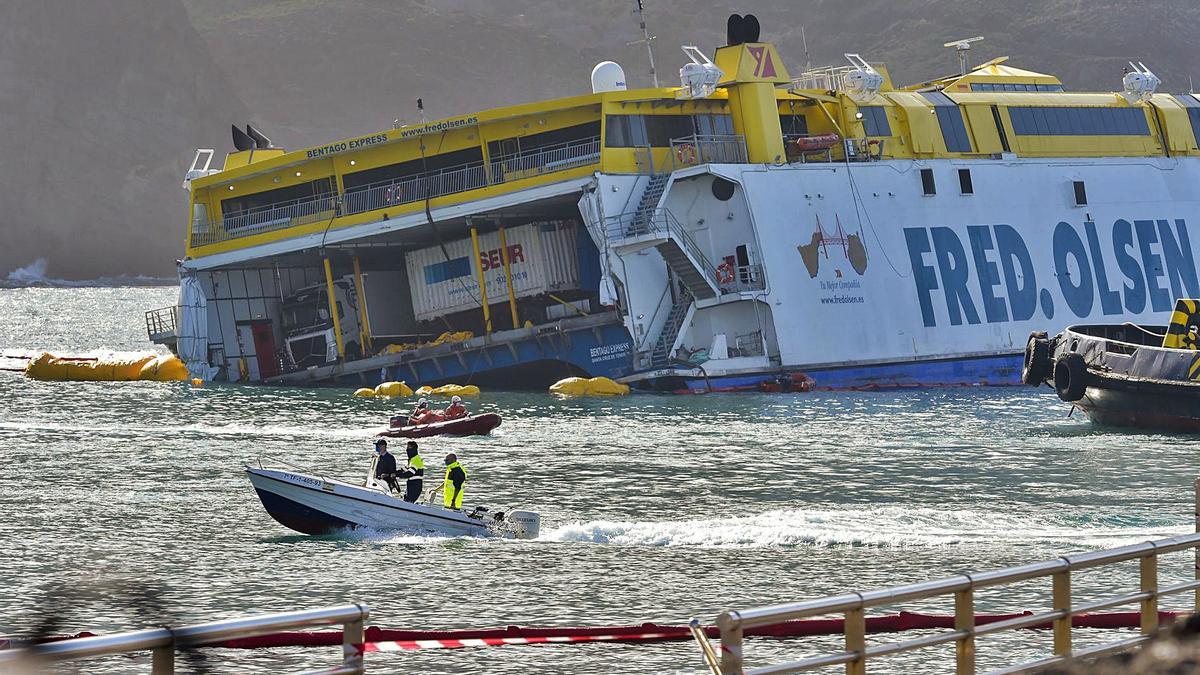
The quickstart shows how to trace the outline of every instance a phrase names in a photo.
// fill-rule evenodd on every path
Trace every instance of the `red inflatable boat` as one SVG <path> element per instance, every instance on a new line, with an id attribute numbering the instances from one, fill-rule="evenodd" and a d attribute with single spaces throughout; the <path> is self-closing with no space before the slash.
<path id="1" fill-rule="evenodd" d="M 458 419 L 411 426 L 402 426 L 408 419 L 403 416 L 392 417 L 392 426 L 378 435 L 387 437 L 420 438 L 442 435 L 455 435 L 459 436 L 474 435 L 486 435 L 501 424 L 501 417 L 494 413 L 485 413 Z"/>

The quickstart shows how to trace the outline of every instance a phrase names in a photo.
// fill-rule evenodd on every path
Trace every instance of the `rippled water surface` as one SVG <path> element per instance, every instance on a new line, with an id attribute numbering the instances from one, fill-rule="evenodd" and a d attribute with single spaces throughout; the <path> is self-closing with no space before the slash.
<path id="1" fill-rule="evenodd" d="M 0 633 L 29 632 L 53 616 L 60 632 L 117 630 L 354 601 L 371 604 L 373 625 L 400 628 L 683 623 L 693 615 L 709 620 L 723 609 L 803 599 L 1047 559 L 1067 552 L 1119 545 L 1190 530 L 1198 439 L 1100 429 L 1066 410 L 1051 393 L 1021 388 L 778 395 L 652 396 L 565 401 L 539 393 L 487 392 L 472 406 L 504 414 L 504 423 L 491 437 L 425 442 L 426 461 L 456 450 L 471 473 L 467 502 L 532 508 L 543 514 L 542 537 L 530 542 L 422 537 L 384 533 L 315 538 L 289 532 L 265 514 L 241 469 L 259 458 L 282 458 L 318 472 L 357 479 L 369 463 L 371 433 L 398 404 L 352 399 L 348 390 L 114 383 L 43 383 L 0 372 L 0 592 Z M 172 303 L 176 290 L 166 288 L 0 289 L 0 347 L 7 356 L 45 348 L 74 351 L 145 349 L 142 311 Z M 370 672 L 522 673 L 704 672 L 694 642 L 656 645 L 537 646 L 369 655 Z M 281 649 L 255 652 L 206 651 L 208 672 L 274 672 L 332 665 L 335 649 Z M 1046 654 L 1049 635 L 1027 633 L 979 640 L 981 667 Z M 838 646 L 834 638 L 748 641 L 747 656 L 759 665 Z M 1040 610 L 1048 603 L 1049 583 L 1035 582 L 1006 593 L 980 593 L 979 611 Z M 878 661 L 871 672 L 944 672 L 935 660 L 953 649 Z M 1119 582 L 1132 591 L 1136 565 L 1077 578 L 1080 599 Z M 91 662 L 93 672 L 146 671 L 147 656 Z M 1164 563 L 1163 579 L 1183 579 L 1191 567 L 1184 558 Z M 949 613 L 950 601 L 892 607 Z M 1094 631 L 1076 631 L 1080 643 L 1114 637 Z"/>

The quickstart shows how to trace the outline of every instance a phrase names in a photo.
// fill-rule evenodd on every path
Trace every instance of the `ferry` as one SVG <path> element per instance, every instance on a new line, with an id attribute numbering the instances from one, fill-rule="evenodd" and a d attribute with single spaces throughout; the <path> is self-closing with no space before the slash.
<path id="1" fill-rule="evenodd" d="M 1160 80 L 1140 62 L 1113 76 L 1114 92 L 1072 92 L 1057 77 L 1015 66 L 1003 57 L 969 67 L 971 40 L 952 42 L 960 57 L 955 73 L 910 86 L 894 85 L 886 67 L 847 53 L 847 65 L 790 74 L 775 45 L 760 39 L 757 21 L 734 16 L 714 58 L 684 45 L 679 87 L 629 89 L 620 65 L 604 61 L 592 71 L 591 93 L 414 123 L 294 151 L 277 148 L 258 128 L 233 126 L 234 149 L 217 168 L 214 149 L 199 149 L 183 183 L 189 202 L 179 304 L 147 313 L 148 333 L 178 352 L 198 378 L 278 384 L 470 383 L 539 388 L 565 376 L 606 376 L 645 390 L 680 392 L 758 390 L 799 378 L 818 389 L 1020 384 L 1025 341 L 1031 331 L 1084 323 L 1166 324 L 1174 297 L 1200 297 L 1191 228 L 1200 218 L 1200 97 L 1159 92 Z"/>

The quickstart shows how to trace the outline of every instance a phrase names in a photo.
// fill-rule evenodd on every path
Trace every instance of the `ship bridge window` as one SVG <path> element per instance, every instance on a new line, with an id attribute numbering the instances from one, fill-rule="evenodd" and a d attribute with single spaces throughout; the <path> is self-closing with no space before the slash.
<path id="1" fill-rule="evenodd" d="M 869 106 L 865 107 L 860 107 L 859 111 L 862 115 L 862 120 L 865 136 L 892 136 L 890 125 L 887 114 L 887 108 L 880 106 Z"/>
<path id="2" fill-rule="evenodd" d="M 802 136 L 808 134 L 807 118 L 803 115 L 792 115 L 780 115 L 780 121 L 782 132 L 785 136 Z"/>
<path id="3" fill-rule="evenodd" d="M 696 133 L 700 135 L 734 135 L 734 131 L 731 115 L 725 114 L 699 114 L 694 116 L 695 122 Z"/>
<path id="4" fill-rule="evenodd" d="M 925 98 L 933 104 L 948 152 L 971 152 L 971 142 L 966 130 L 962 113 L 957 104 L 944 94 L 937 92 L 928 92 L 923 94 Z"/>
<path id="5" fill-rule="evenodd" d="M 417 159 L 355 172 L 343 175 L 343 186 L 346 192 L 361 190 L 372 184 L 388 182 L 419 176 L 426 173 L 431 174 L 443 173 L 447 170 L 460 168 L 465 165 L 482 162 L 482 151 L 477 146 L 461 150 L 438 154 L 429 155 L 423 159 Z"/>
<path id="6" fill-rule="evenodd" d="M 1065 92 L 1064 86 L 1060 84 L 1005 83 L 971 83 L 971 91 L 976 92 L 991 92 L 995 91 L 1012 92 Z"/>
<path id="7" fill-rule="evenodd" d="M 1200 144 L 1200 103 L 1194 95 L 1179 95 L 1175 97 L 1178 102 L 1186 108 L 1196 141 Z"/>
<path id="8" fill-rule="evenodd" d="M 600 136 L 600 121 L 594 121 L 554 130 L 488 142 L 488 152 L 493 161 L 503 156 L 529 154 L 548 147 L 566 145 L 582 141 L 594 140 Z"/>
<path id="9" fill-rule="evenodd" d="M 1017 135 L 1049 135 L 1053 136 L 1090 135 L 1150 135 L 1145 112 L 1140 108 L 1076 107 L 1056 107 L 1041 106 L 1037 107 L 1008 107 L 1014 130 Z"/>
<path id="10" fill-rule="evenodd" d="M 646 146 L 661 147 L 669 147 L 671 140 L 694 135 L 727 135 L 733 133 L 731 116 L 725 115 L 607 115 L 605 145 L 613 148 Z"/>
<path id="11" fill-rule="evenodd" d="M 332 196 L 335 190 L 332 176 L 300 184 L 247 195 L 229 198 L 221 201 L 222 218 L 227 218 L 255 214 L 262 214 L 274 208 L 284 205 L 298 204 Z"/>

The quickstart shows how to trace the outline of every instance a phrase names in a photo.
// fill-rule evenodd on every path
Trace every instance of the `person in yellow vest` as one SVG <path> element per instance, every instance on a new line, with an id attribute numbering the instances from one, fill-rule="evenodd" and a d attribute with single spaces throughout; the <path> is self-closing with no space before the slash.
<path id="1" fill-rule="evenodd" d="M 467 476 L 465 470 L 458 461 L 456 454 L 450 452 L 445 458 L 446 472 L 442 488 L 444 504 L 446 508 L 460 509 L 462 505 L 463 493 Z"/>
<path id="2" fill-rule="evenodd" d="M 415 441 L 408 441 L 406 448 L 407 464 L 404 469 L 396 473 L 396 478 L 406 479 L 406 486 L 404 497 L 405 502 L 415 502 L 420 499 L 423 489 L 423 481 L 425 465 L 419 453 L 418 446 Z"/>

